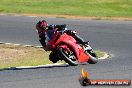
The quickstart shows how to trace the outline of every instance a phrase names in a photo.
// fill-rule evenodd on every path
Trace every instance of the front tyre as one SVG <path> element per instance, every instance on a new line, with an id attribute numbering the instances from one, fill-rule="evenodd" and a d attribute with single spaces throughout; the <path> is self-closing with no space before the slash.
<path id="1" fill-rule="evenodd" d="M 59 50 L 65 62 L 72 66 L 77 66 L 78 65 L 78 61 L 75 55 L 75 54 L 72 49 L 68 48 L 70 49 L 70 52 L 68 52 L 64 49 L 63 48 L 59 48 Z"/>
<path id="2" fill-rule="evenodd" d="M 98 59 L 96 54 L 93 50 L 90 45 L 86 44 L 84 47 L 85 53 L 89 55 L 89 60 L 87 62 L 90 64 L 94 64 L 98 62 Z"/>
<path id="3" fill-rule="evenodd" d="M 87 62 L 90 64 L 95 64 L 99 61 L 98 60 L 96 53 L 92 50 L 91 50 L 89 51 L 88 52 L 89 56 L 89 60 Z"/>

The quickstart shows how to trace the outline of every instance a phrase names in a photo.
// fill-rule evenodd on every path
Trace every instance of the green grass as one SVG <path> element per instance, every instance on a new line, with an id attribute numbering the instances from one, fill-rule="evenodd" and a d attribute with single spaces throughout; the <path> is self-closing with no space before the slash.
<path id="1" fill-rule="evenodd" d="M 85 16 L 89 16 L 106 17 L 132 17 L 132 0 L 0 0 L 0 12 L 3 13 L 21 13 L 44 14 L 49 14 L 66 15 Z"/>
<path id="2" fill-rule="evenodd" d="M 51 52 L 45 52 L 42 48 L 26 47 L 22 46 L 6 45 L 0 44 L 0 68 L 16 67 L 19 66 L 32 66 L 41 65 L 48 64 L 52 64 L 51 60 L 50 62 L 48 58 L 48 57 L 50 53 Z M 96 52 L 98 57 L 104 56 L 103 55 L 103 53 L 99 51 Z M 63 61 L 58 61 L 64 63 L 66 62 Z"/>
<path id="3" fill-rule="evenodd" d="M 98 58 L 102 57 L 103 56 L 105 52 L 102 52 L 98 50 L 96 50 L 95 53 L 96 53 Z"/>
<path id="4" fill-rule="evenodd" d="M 5 45 L 0 45 L 0 68 L 14 67 L 19 66 L 32 66 L 44 64 L 49 64 L 51 63 L 48 59 L 49 52 L 45 52 L 44 50 L 40 48 L 26 47 L 21 46 Z"/>

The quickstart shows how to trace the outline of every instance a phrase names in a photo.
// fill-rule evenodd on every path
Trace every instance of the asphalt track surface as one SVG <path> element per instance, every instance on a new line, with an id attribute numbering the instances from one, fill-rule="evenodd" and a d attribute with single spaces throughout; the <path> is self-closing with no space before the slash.
<path id="1" fill-rule="evenodd" d="M 39 43 L 37 34 L 35 30 L 35 23 L 40 20 L 45 19 L 46 19 L 49 24 L 67 24 L 68 29 L 77 30 L 79 35 L 85 39 L 85 40 L 89 40 L 92 47 L 96 50 L 101 50 L 107 52 L 111 54 L 111 58 L 109 59 L 103 60 L 99 60 L 98 64 L 92 65 L 88 64 L 76 66 L 64 66 L 60 67 L 42 68 L 30 69 L 10 70 L 6 70 L 0 71 L 0 88 L 81 88 L 83 87 L 79 84 L 78 79 L 81 75 L 81 68 L 84 67 L 89 73 L 89 78 L 92 79 L 132 79 L 132 21 L 118 21 L 96 20 L 78 20 L 58 18 L 49 18 L 31 17 L 17 16 L 19 17 L 13 16 L 0 16 L 0 42 L 7 42 L 25 44 L 40 45 Z M 116 86 L 116 88 L 131 88 L 131 86 Z M 98 88 L 98 86 L 89 86 L 88 88 Z M 99 86 L 101 88 L 107 88 L 107 86 Z M 108 88 L 111 88 L 115 86 L 112 86 Z"/>

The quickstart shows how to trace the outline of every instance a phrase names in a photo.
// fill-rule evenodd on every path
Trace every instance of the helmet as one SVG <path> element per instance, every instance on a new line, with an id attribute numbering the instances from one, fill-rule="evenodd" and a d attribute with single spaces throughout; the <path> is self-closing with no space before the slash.
<path id="1" fill-rule="evenodd" d="M 48 25 L 45 20 L 41 20 L 43 21 L 39 21 L 36 25 L 36 28 L 39 34 L 40 33 L 45 32 L 48 26 Z"/>

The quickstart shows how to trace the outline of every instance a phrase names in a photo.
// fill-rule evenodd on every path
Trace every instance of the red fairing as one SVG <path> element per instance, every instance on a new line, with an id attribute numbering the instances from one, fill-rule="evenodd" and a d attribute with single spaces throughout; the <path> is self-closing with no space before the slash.
<path id="1" fill-rule="evenodd" d="M 59 43 L 59 41 L 62 41 L 69 45 L 73 48 L 75 52 L 79 63 L 85 62 L 88 61 L 89 57 L 88 55 L 84 53 L 84 51 L 81 46 L 77 44 L 75 39 L 71 36 L 70 36 L 65 33 L 61 36 L 61 38 L 56 42 Z"/>
<path id="2" fill-rule="evenodd" d="M 69 48 L 65 45 L 62 45 L 58 47 L 61 48 L 62 48 L 69 52 L 70 52 Z"/>
<path id="3" fill-rule="evenodd" d="M 86 62 L 88 61 L 89 57 L 87 54 L 86 55 L 82 47 L 76 43 L 76 41 L 73 37 L 68 35 L 65 33 L 60 36 L 56 42 L 54 42 L 59 34 L 59 32 L 57 31 L 55 31 L 53 37 L 52 35 L 52 39 L 49 41 L 48 45 L 51 45 L 53 49 L 57 47 L 59 47 L 60 49 L 60 47 L 67 50 L 68 51 L 67 45 L 68 45 L 71 46 L 75 53 L 79 63 Z M 62 42 L 66 44 L 65 46 L 64 44 L 62 45 L 59 44 L 62 43 Z"/>

